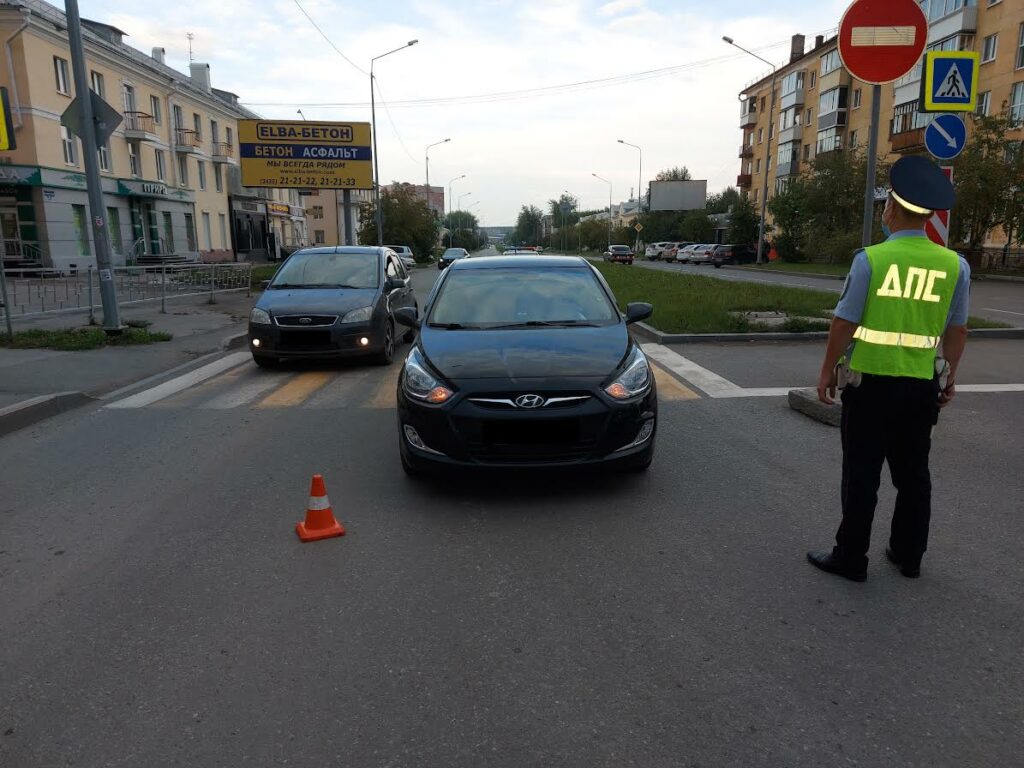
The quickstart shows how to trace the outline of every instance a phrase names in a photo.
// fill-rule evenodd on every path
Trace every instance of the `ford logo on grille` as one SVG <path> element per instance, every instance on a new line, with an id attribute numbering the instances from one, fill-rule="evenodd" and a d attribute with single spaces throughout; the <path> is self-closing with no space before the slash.
<path id="1" fill-rule="evenodd" d="M 303 317 L 299 318 L 298 322 L 303 325 L 308 325 L 312 323 L 312 318 L 308 317 Z"/>
<path id="2" fill-rule="evenodd" d="M 517 397 L 514 401 L 516 407 L 528 409 L 533 409 L 543 406 L 546 399 L 539 395 L 533 394 L 525 394 Z"/>

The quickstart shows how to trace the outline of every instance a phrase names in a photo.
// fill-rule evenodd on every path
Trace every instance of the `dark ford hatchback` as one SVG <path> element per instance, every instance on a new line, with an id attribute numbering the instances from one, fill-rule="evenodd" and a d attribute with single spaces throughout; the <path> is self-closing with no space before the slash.
<path id="1" fill-rule="evenodd" d="M 264 367 L 277 365 L 282 359 L 347 357 L 369 355 L 382 364 L 391 363 L 396 337 L 394 315 L 396 310 L 406 308 L 416 313 L 416 301 L 410 280 L 399 257 L 390 249 L 373 247 L 308 248 L 294 253 L 279 269 L 251 313 L 249 326 L 250 348 L 256 363 Z"/>
<path id="2" fill-rule="evenodd" d="M 650 316 L 650 304 L 631 304 L 624 318 L 617 309 L 611 291 L 598 272 L 580 258 L 530 256 L 459 260 L 441 278 L 425 311 L 418 340 L 405 362 L 398 384 L 399 443 L 403 465 L 410 474 L 437 465 L 511 467 L 610 464 L 646 469 L 653 456 L 657 402 L 653 375 L 642 350 L 630 337 L 626 324 Z M 411 312 L 397 314 L 398 321 L 413 325 Z"/>

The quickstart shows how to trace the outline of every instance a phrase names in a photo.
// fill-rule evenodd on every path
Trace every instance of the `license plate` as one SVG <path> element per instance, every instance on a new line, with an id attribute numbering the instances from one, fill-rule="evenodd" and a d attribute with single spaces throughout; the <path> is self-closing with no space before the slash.
<path id="1" fill-rule="evenodd" d="M 554 444 L 565 445 L 578 443 L 580 434 L 578 420 L 555 419 L 557 420 L 496 420 L 483 422 L 483 437 L 486 443 L 493 445 L 547 445 Z"/>

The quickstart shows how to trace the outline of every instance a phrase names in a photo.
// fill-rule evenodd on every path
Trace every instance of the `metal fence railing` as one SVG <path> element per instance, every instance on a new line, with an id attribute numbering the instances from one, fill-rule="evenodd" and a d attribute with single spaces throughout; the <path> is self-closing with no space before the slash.
<path id="1" fill-rule="evenodd" d="M 227 264 L 177 264 L 116 268 L 112 270 L 119 305 L 126 305 L 160 301 L 160 312 L 166 312 L 167 299 L 206 295 L 213 304 L 218 293 L 245 291 L 251 296 L 251 263 L 231 263 Z M 101 307 L 97 270 L 91 267 L 76 274 L 55 276 L 22 277 L 20 270 L 5 270 L 7 296 L 0 296 L 0 318 L 6 311 L 14 319 L 52 313 L 88 310 L 91 318 L 94 310 Z"/>

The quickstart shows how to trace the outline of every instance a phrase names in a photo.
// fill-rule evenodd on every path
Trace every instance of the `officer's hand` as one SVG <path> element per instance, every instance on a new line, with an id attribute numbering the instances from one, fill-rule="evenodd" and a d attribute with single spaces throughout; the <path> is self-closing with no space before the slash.
<path id="1" fill-rule="evenodd" d="M 817 392 L 820 401 L 828 405 L 834 404 L 837 388 L 837 374 L 834 368 L 831 370 L 822 372 L 817 386 Z"/>
<path id="2" fill-rule="evenodd" d="M 949 382 L 946 387 L 946 388 L 940 391 L 938 400 L 940 408 L 943 408 L 951 402 L 955 396 L 956 392 L 954 382 Z"/>

